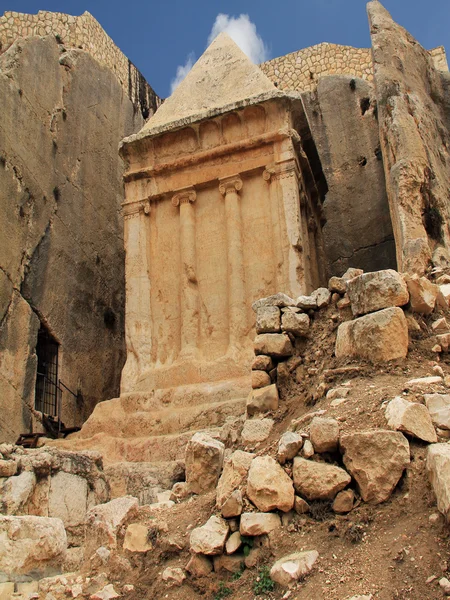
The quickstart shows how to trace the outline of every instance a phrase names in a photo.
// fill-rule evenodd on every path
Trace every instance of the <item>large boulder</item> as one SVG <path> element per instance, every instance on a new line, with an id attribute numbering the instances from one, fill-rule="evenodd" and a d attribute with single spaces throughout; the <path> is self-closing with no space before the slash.
<path id="1" fill-rule="evenodd" d="M 421 404 L 409 401 L 402 397 L 398 396 L 389 402 L 386 408 L 385 415 L 390 428 L 400 431 L 427 442 L 432 443 L 437 442 L 437 436 L 431 418 L 430 414 L 425 406 Z"/>
<path id="2" fill-rule="evenodd" d="M 270 576 L 272 580 L 284 587 L 290 587 L 294 585 L 311 571 L 319 555 L 317 551 L 314 550 L 294 553 L 283 557 L 274 563 L 270 571 Z"/>
<path id="3" fill-rule="evenodd" d="M 281 519 L 276 513 L 244 513 L 241 515 L 240 528 L 240 534 L 243 536 L 258 536 L 270 533 L 273 530 L 281 527 Z"/>
<path id="4" fill-rule="evenodd" d="M 207 555 L 217 555 L 222 553 L 224 548 L 225 542 L 228 535 L 229 529 L 228 523 L 222 518 L 215 516 L 211 516 L 207 522 L 203 526 L 193 529 L 190 536 L 190 548 L 192 553 Z"/>
<path id="5" fill-rule="evenodd" d="M 246 406 L 248 416 L 250 417 L 260 413 L 264 413 L 277 410 L 279 402 L 279 396 L 277 386 L 274 384 L 258 389 L 253 389 L 248 396 Z M 266 372 L 263 373 L 268 376 Z"/>
<path id="6" fill-rule="evenodd" d="M 401 275 L 391 269 L 365 273 L 347 281 L 347 291 L 351 304 L 353 314 L 357 316 L 387 308 L 401 306 L 407 304 L 409 297 L 408 289 L 404 279 Z"/>
<path id="7" fill-rule="evenodd" d="M 217 487 L 216 503 L 218 508 L 221 508 L 235 490 L 237 490 L 246 480 L 251 463 L 255 456 L 254 454 L 238 450 L 231 454 L 229 458 L 225 460 L 222 474 L 218 482 Z"/>
<path id="8" fill-rule="evenodd" d="M 408 441 L 402 433 L 382 430 L 373 430 L 342 435 L 340 439 L 340 446 L 343 453 L 343 460 L 346 467 L 349 472 L 357 482 L 361 496 L 364 501 L 376 504 L 383 502 L 388 499 L 410 461 L 410 451 Z"/>
<path id="9" fill-rule="evenodd" d="M 388 308 L 341 324 L 338 329 L 335 350 L 336 358 L 361 358 L 375 362 L 387 361 L 406 357 L 408 350 L 408 327 L 406 318 L 401 308 Z"/>
<path id="10" fill-rule="evenodd" d="M 294 490 L 292 480 L 278 463 L 272 458 L 268 456 L 256 457 L 252 462 L 249 470 L 247 484 L 247 496 L 260 511 L 267 512 L 278 509 L 284 512 L 290 511 L 294 505 Z"/>
<path id="11" fill-rule="evenodd" d="M 426 405 L 431 417 L 433 424 L 437 427 L 443 430 L 450 430 L 450 394 L 440 394 L 436 393 L 434 394 L 425 394 L 424 397 Z"/>
<path id="12" fill-rule="evenodd" d="M 445 517 L 448 523 L 450 520 L 450 443 L 431 444 L 428 448 L 426 465 L 430 481 L 436 496 L 438 509 Z"/>
<path id="13" fill-rule="evenodd" d="M 433 312 L 440 287 L 432 283 L 426 277 L 415 274 L 411 276 L 406 274 L 405 279 L 410 297 L 411 308 L 414 312 L 422 314 L 430 314 Z"/>
<path id="14" fill-rule="evenodd" d="M 11 515 L 23 514 L 26 504 L 33 493 L 36 485 L 36 477 L 33 471 L 24 471 L 19 475 L 15 475 L 4 480 L 0 485 L 0 512 Z"/>
<path id="15" fill-rule="evenodd" d="M 15 580 L 17 576 L 30 574 L 42 576 L 59 571 L 64 561 L 67 549 L 67 538 L 63 523 L 60 519 L 34 516 L 0 516 L 0 573 L 6 574 L 8 579 Z"/>
<path id="16" fill-rule="evenodd" d="M 256 336 L 254 343 L 254 350 L 256 355 L 263 354 L 275 358 L 283 358 L 291 356 L 293 353 L 293 347 L 289 336 L 285 333 L 275 333 L 261 334 Z"/>
<path id="17" fill-rule="evenodd" d="M 295 490 L 302 496 L 310 500 L 332 500 L 338 492 L 344 489 L 351 481 L 350 475 L 342 468 L 332 465 L 308 460 L 301 457 L 295 457 L 293 463 L 293 478 Z"/>
<path id="18" fill-rule="evenodd" d="M 186 470 L 186 480 L 189 491 L 198 494 L 203 494 L 215 489 L 223 466 L 224 452 L 225 447 L 223 443 L 204 432 L 198 432 L 192 438 L 187 445 L 185 454 Z"/>
<path id="19" fill-rule="evenodd" d="M 89 510 L 86 516 L 86 523 L 89 534 L 86 538 L 85 556 L 89 558 L 95 550 L 101 546 L 115 548 L 117 545 L 117 533 L 123 522 L 137 510 L 138 506 L 138 500 L 130 496 L 115 499 L 109 502 L 95 506 Z"/>

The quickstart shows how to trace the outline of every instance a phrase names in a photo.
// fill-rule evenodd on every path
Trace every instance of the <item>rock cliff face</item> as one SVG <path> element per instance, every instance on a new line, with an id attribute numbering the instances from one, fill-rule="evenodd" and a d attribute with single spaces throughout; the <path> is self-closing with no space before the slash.
<path id="1" fill-rule="evenodd" d="M 123 228 L 120 207 L 123 195 L 122 178 L 123 164 L 117 153 L 119 141 L 142 127 L 143 120 L 113 74 L 85 52 L 73 49 L 67 51 L 51 36 L 43 38 L 32 37 L 16 41 L 0 58 L 0 95 L 2 106 L 0 122 L 0 385 L 2 392 L 2 413 L 0 417 L 0 439 L 13 441 L 21 432 L 29 431 L 37 365 L 36 346 L 39 327 L 43 325 L 59 345 L 59 378 L 78 395 L 77 399 L 64 390 L 62 417 L 67 426 L 81 424 L 98 401 L 117 395 L 124 356 L 124 277 Z"/>

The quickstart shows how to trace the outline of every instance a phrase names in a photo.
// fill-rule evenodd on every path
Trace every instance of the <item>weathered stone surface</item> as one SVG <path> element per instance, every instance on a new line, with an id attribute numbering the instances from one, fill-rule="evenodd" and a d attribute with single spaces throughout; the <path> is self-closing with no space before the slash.
<path id="1" fill-rule="evenodd" d="M 343 295 L 346 291 L 346 282 L 343 278 L 335 276 L 334 276 L 329 279 L 328 286 L 328 290 L 329 288 L 330 292 L 334 292 Z"/>
<path id="2" fill-rule="evenodd" d="M 67 538 L 63 523 L 60 519 L 29 516 L 0 516 L 0 571 L 10 577 L 34 573 L 38 573 L 43 576 L 52 571 L 60 569 L 64 561 L 67 548 Z"/>
<path id="3" fill-rule="evenodd" d="M 396 243 L 398 269 L 403 272 L 424 274 L 437 241 L 444 247 L 448 248 L 449 233 L 443 225 L 449 218 L 448 195 L 446 189 L 450 174 L 450 158 L 442 153 L 441 144 L 447 145 L 450 141 L 447 125 L 447 105 L 443 89 L 444 75 L 437 71 L 430 55 L 405 29 L 396 24 L 381 3 L 372 1 L 368 5 L 374 63 L 374 75 L 381 145 L 390 207 Z"/>
<path id="4" fill-rule="evenodd" d="M 77 475 L 60 471 L 50 479 L 50 487 L 48 499 L 48 516 L 53 517 L 60 518 L 66 527 L 75 526 L 82 524 L 86 517 L 88 497 L 88 483 L 86 479 Z"/>
<path id="5" fill-rule="evenodd" d="M 121 596 L 117 593 L 113 585 L 114 584 L 108 584 L 100 590 L 96 592 L 90 596 L 90 600 L 112 600 Z"/>
<path id="6" fill-rule="evenodd" d="M 262 354 L 277 358 L 290 357 L 293 353 L 293 348 L 290 338 L 284 333 L 279 334 L 261 334 L 256 336 L 254 343 L 255 354 Z"/>
<path id="7" fill-rule="evenodd" d="M 226 555 L 215 556 L 213 560 L 214 564 L 214 571 L 218 573 L 222 570 L 227 571 L 231 573 L 236 573 L 242 571 L 243 566 L 245 558 L 243 554 L 236 554 L 229 556 Z"/>
<path id="8" fill-rule="evenodd" d="M 343 273 L 342 279 L 343 279 L 347 282 L 351 279 L 352 279 L 361 275 L 364 273 L 364 269 L 352 268 L 348 268 L 344 274 Z"/>
<path id="9" fill-rule="evenodd" d="M 405 389 L 417 391 L 425 391 L 429 389 L 433 385 L 442 385 L 443 381 L 441 376 L 429 376 L 425 377 L 416 378 L 409 380 L 405 383 Z"/>
<path id="10" fill-rule="evenodd" d="M 240 528 L 240 534 L 244 536 L 257 536 L 267 534 L 281 526 L 281 519 L 277 514 L 271 513 L 244 513 L 241 515 Z"/>
<path id="11" fill-rule="evenodd" d="M 270 571 L 270 576 L 272 580 L 284 587 L 290 587 L 294 585 L 301 579 L 310 573 L 319 555 L 317 551 L 314 550 L 295 553 L 285 556 L 274 563 Z"/>
<path id="12" fill-rule="evenodd" d="M 16 474 L 17 470 L 17 462 L 12 460 L 0 460 L 0 477 L 10 477 Z"/>
<path id="13" fill-rule="evenodd" d="M 339 441 L 339 435 L 340 431 L 339 424 L 335 419 L 323 417 L 314 417 L 310 426 L 310 440 L 314 448 L 315 452 L 321 453 L 326 452 L 333 452 L 338 449 Z"/>
<path id="14" fill-rule="evenodd" d="M 432 443 L 437 441 L 436 433 L 429 413 L 426 407 L 421 404 L 409 401 L 404 398 L 398 396 L 389 402 L 386 408 L 385 414 L 389 427 L 408 434 L 427 442 Z"/>
<path id="15" fill-rule="evenodd" d="M 448 332 L 449 330 L 449 325 L 445 317 L 444 317 L 437 320 L 432 323 L 432 330 L 437 333 Z"/>
<path id="16" fill-rule="evenodd" d="M 222 508 L 224 504 L 235 490 L 237 490 L 246 480 L 251 463 L 255 456 L 254 454 L 237 450 L 229 458 L 225 460 L 222 474 L 217 485 L 217 490 L 216 503 L 219 508 Z"/>
<path id="17" fill-rule="evenodd" d="M 126 530 L 123 544 L 123 548 L 131 552 L 136 552 L 143 553 L 150 550 L 154 547 L 149 539 L 149 528 L 145 525 L 137 523 L 133 523 L 128 526 Z"/>
<path id="18" fill-rule="evenodd" d="M 339 491 L 343 490 L 351 481 L 350 475 L 344 470 L 339 467 L 323 463 L 314 462 L 300 457 L 295 457 L 293 464 L 293 478 L 295 490 L 302 496 L 310 500 L 316 500 L 333 499 Z"/>
<path id="19" fill-rule="evenodd" d="M 302 295 L 297 298 L 296 302 L 296 306 L 301 309 L 306 310 L 315 310 L 318 308 L 317 303 L 317 299 L 316 297 L 312 295 L 308 296 L 304 295 Z"/>
<path id="20" fill-rule="evenodd" d="M 438 509 L 445 517 L 448 522 L 450 522 L 450 444 L 445 443 L 429 445 L 427 453 L 427 470 L 429 478 L 436 496 Z"/>
<path id="21" fill-rule="evenodd" d="M 438 286 L 432 283 L 425 277 L 420 277 L 416 274 L 411 275 L 413 276 L 406 275 L 405 279 L 410 297 L 411 308 L 414 312 L 422 314 L 431 314 L 434 309 L 439 290 Z"/>
<path id="22" fill-rule="evenodd" d="M 355 498 L 353 490 L 343 490 L 337 494 L 332 505 L 333 511 L 339 514 L 344 514 L 349 512 L 352 510 Z"/>
<path id="23" fill-rule="evenodd" d="M 318 288 L 310 295 L 315 299 L 318 309 L 324 308 L 329 305 L 331 299 L 331 295 L 330 291 L 326 288 Z"/>
<path id="24" fill-rule="evenodd" d="M 252 462 L 249 470 L 247 484 L 247 496 L 261 512 L 267 512 L 278 509 L 286 513 L 293 508 L 294 502 L 294 490 L 292 482 L 290 478 L 278 463 L 272 458 L 268 456 L 256 457 Z"/>
<path id="25" fill-rule="evenodd" d="M 162 574 L 162 579 L 166 582 L 171 585 L 177 586 L 181 586 L 186 578 L 186 576 L 182 568 L 167 567 Z"/>
<path id="26" fill-rule="evenodd" d="M 222 553 L 229 530 L 229 526 L 225 520 L 219 517 L 211 516 L 209 520 L 203 526 L 193 529 L 190 536 L 190 547 L 191 551 L 197 554 L 212 555 L 217 555 Z"/>
<path id="27" fill-rule="evenodd" d="M 116 547 L 117 542 L 116 538 L 117 530 L 127 517 L 131 515 L 138 508 L 138 499 L 131 497 L 124 497 L 115 499 L 107 503 L 95 506 L 89 510 L 86 516 L 86 523 L 90 533 L 87 540 L 86 555 L 91 555 L 99 546 L 103 545 L 107 547 Z"/>
<path id="28" fill-rule="evenodd" d="M 279 397 L 277 386 L 273 384 L 262 388 L 252 390 L 247 399 L 246 407 L 248 416 L 251 417 L 260 413 L 265 413 L 269 411 L 274 411 L 278 409 Z"/>
<path id="29" fill-rule="evenodd" d="M 309 317 L 304 313 L 297 313 L 287 312 L 282 315 L 282 323 L 281 327 L 282 331 L 292 334 L 297 337 L 303 337 L 307 336 L 309 331 L 310 321 Z"/>
<path id="30" fill-rule="evenodd" d="M 265 441 L 269 437 L 274 425 L 274 421 L 268 418 L 260 419 L 254 418 L 256 419 L 246 420 L 241 435 L 243 443 L 250 444 Z"/>
<path id="31" fill-rule="evenodd" d="M 256 324 L 255 326 L 257 334 L 272 333 L 276 333 L 280 331 L 281 327 L 281 316 L 280 309 L 276 306 L 263 306 L 258 308 L 256 312 Z"/>
<path id="32" fill-rule="evenodd" d="M 281 437 L 278 444 L 277 455 L 277 459 L 280 464 L 285 464 L 286 461 L 291 460 L 298 454 L 303 445 L 303 437 L 295 432 L 285 432 Z"/>
<path id="33" fill-rule="evenodd" d="M 376 504 L 383 502 L 388 499 L 410 461 L 410 453 L 408 441 L 402 433 L 378 430 L 342 435 L 340 439 L 340 446 L 343 453 L 343 460 L 347 469 L 357 482 L 361 496 L 364 501 Z"/>
<path id="34" fill-rule="evenodd" d="M 23 513 L 25 505 L 30 498 L 34 490 L 36 483 L 36 477 L 33 471 L 25 471 L 18 475 L 14 476 L 2 481 L 3 484 L 0 489 L 1 491 L 1 513 L 12 515 Z"/>
<path id="35" fill-rule="evenodd" d="M 273 369 L 273 362 L 271 357 L 263 355 L 259 355 L 254 358 L 252 365 L 252 370 L 261 371 L 269 371 Z"/>
<path id="36" fill-rule="evenodd" d="M 281 308 L 291 306 L 295 306 L 296 302 L 290 297 L 283 293 L 278 293 L 268 297 L 259 299 L 252 304 L 252 309 L 256 312 L 259 308 L 266 307 L 277 307 Z"/>
<path id="37" fill-rule="evenodd" d="M 205 556 L 198 554 L 194 554 L 190 559 L 185 568 L 189 573 L 195 577 L 204 577 L 210 574 L 213 569 L 213 565 L 210 559 Z"/>
<path id="38" fill-rule="evenodd" d="M 303 457 L 309 459 L 307 458 L 311 458 L 314 455 L 315 451 L 313 446 L 310 440 L 306 439 L 304 442 L 302 452 Z"/>
<path id="39" fill-rule="evenodd" d="M 195 434 L 186 447 L 186 480 L 189 491 L 198 494 L 206 493 L 216 488 L 217 483 L 223 466 L 224 452 L 225 447 L 223 443 L 213 438 L 207 433 L 200 432 Z"/>
<path id="40" fill-rule="evenodd" d="M 347 284 L 347 293 L 351 301 L 352 311 L 355 316 L 360 315 L 387 308 L 405 305 L 409 299 L 408 289 L 404 279 L 399 273 L 391 269 L 365 273 L 348 281 Z"/>
<path id="41" fill-rule="evenodd" d="M 257 389 L 265 387 L 271 385 L 271 380 L 270 375 L 266 371 L 252 370 L 251 378 L 252 388 Z"/>
<path id="42" fill-rule="evenodd" d="M 226 543 L 226 550 L 227 554 L 232 554 L 234 553 L 241 547 L 242 543 L 241 535 L 240 535 L 239 531 L 235 531 L 235 532 L 231 534 Z"/>
<path id="43" fill-rule="evenodd" d="M 338 329 L 335 352 L 337 358 L 362 358 L 377 362 L 386 361 L 406 357 L 408 350 L 408 326 L 403 311 L 399 308 L 388 308 L 341 324 Z"/>
<path id="44" fill-rule="evenodd" d="M 305 514 L 309 512 L 310 511 L 310 507 L 308 503 L 303 499 L 298 496 L 295 496 L 294 509 L 297 514 Z"/>
<path id="45" fill-rule="evenodd" d="M 426 405 L 431 417 L 433 424 L 443 430 L 450 430 L 450 394 L 425 394 L 424 397 Z"/>

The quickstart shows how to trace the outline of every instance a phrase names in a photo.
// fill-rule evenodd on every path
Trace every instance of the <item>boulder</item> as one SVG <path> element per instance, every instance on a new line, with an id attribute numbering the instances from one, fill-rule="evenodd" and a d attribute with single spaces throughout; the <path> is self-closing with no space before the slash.
<path id="1" fill-rule="evenodd" d="M 303 499 L 298 496 L 295 496 L 294 507 L 295 512 L 298 514 L 305 514 L 309 512 L 310 511 L 310 507 L 308 503 Z"/>
<path id="2" fill-rule="evenodd" d="M 33 574 L 43 578 L 49 573 L 59 570 L 64 562 L 67 549 L 67 538 L 63 523 L 60 519 L 54 518 L 31 516 L 0 516 L 0 572 L 6 575 L 8 579 L 14 579 L 19 575 Z"/>
<path id="3" fill-rule="evenodd" d="M 269 437 L 274 425 L 274 420 L 267 418 L 262 419 L 256 419 L 246 420 L 241 435 L 243 444 L 252 444 L 264 441 Z"/>
<path id="4" fill-rule="evenodd" d="M 211 560 L 206 557 L 199 554 L 194 554 L 190 559 L 185 568 L 189 573 L 195 577 L 204 577 L 210 574 L 213 570 L 213 566 Z"/>
<path id="5" fill-rule="evenodd" d="M 108 584 L 100 590 L 96 592 L 90 596 L 90 600 L 112 600 L 121 596 L 115 590 L 113 584 Z"/>
<path id="6" fill-rule="evenodd" d="M 213 560 L 214 564 L 214 571 L 217 573 L 223 570 L 227 571 L 231 573 L 237 573 L 242 571 L 244 564 L 245 558 L 243 554 L 235 554 L 230 556 L 226 555 L 215 556 Z"/>
<path id="7" fill-rule="evenodd" d="M 335 292 L 342 295 L 346 292 L 346 280 L 343 278 L 335 276 L 331 277 L 328 283 L 328 288 L 331 292 Z"/>
<path id="8" fill-rule="evenodd" d="M 247 484 L 247 496 L 261 512 L 267 512 L 278 509 L 284 512 L 290 511 L 294 505 L 294 490 L 292 481 L 280 465 L 272 458 L 268 456 L 256 457 L 252 462 L 249 470 Z"/>
<path id="9" fill-rule="evenodd" d="M 421 404 L 409 401 L 402 397 L 397 396 L 387 404 L 385 415 L 389 427 L 398 431 L 401 431 L 405 433 L 429 443 L 437 442 L 437 436 L 431 418 L 430 414 L 425 406 Z"/>
<path id="10" fill-rule="evenodd" d="M 433 424 L 437 427 L 443 430 L 450 430 L 450 394 L 425 394 L 424 397 L 426 405 L 431 417 Z"/>
<path id="11" fill-rule="evenodd" d="M 318 308 L 317 303 L 317 298 L 312 295 L 310 296 L 309 296 L 302 295 L 297 298 L 296 302 L 296 306 L 301 309 L 304 310 L 315 310 Z"/>
<path id="12" fill-rule="evenodd" d="M 448 308 L 448 307 L 450 303 L 450 284 L 444 284 L 439 286 L 439 290 L 440 294 L 444 301 L 444 306 L 441 307 L 443 308 Z"/>
<path id="13" fill-rule="evenodd" d="M 271 380 L 270 376 L 266 371 L 260 370 L 252 370 L 251 375 L 251 379 L 252 389 L 258 389 L 263 388 L 271 384 Z"/>
<path id="14" fill-rule="evenodd" d="M 256 324 L 255 326 L 257 334 L 272 333 L 276 333 L 280 331 L 281 327 L 281 317 L 280 308 L 273 306 L 264 306 L 257 309 L 256 314 Z"/>
<path id="15" fill-rule="evenodd" d="M 277 358 L 290 357 L 293 353 L 293 347 L 290 339 L 288 335 L 284 333 L 275 333 L 271 334 L 260 334 L 256 336 L 254 343 L 254 350 L 256 355 L 262 354 Z"/>
<path id="16" fill-rule="evenodd" d="M 414 312 L 422 314 L 430 314 L 433 312 L 439 290 L 438 286 L 432 283 L 425 276 L 419 277 L 418 273 L 413 275 L 405 275 L 405 279 L 410 297 L 411 308 Z"/>
<path id="17" fill-rule="evenodd" d="M 217 555 L 222 553 L 229 530 L 229 526 L 225 520 L 216 516 L 211 516 L 207 522 L 203 526 L 193 529 L 190 536 L 190 551 L 197 554 L 212 555 Z"/>
<path id="18" fill-rule="evenodd" d="M 182 568 L 167 567 L 162 574 L 162 579 L 169 584 L 175 586 L 181 586 L 186 578 L 186 576 Z"/>
<path id="19" fill-rule="evenodd" d="M 36 486 L 36 477 L 33 471 L 23 471 L 20 475 L 16 475 L 3 480 L 2 484 L 0 484 L 0 492 L 1 512 L 10 515 L 20 514 L 24 512 L 26 504 L 30 498 Z"/>
<path id="20" fill-rule="evenodd" d="M 308 335 L 310 324 L 310 320 L 307 314 L 303 313 L 297 313 L 287 312 L 282 314 L 282 319 L 281 328 L 283 332 L 290 333 L 297 337 L 304 337 Z"/>
<path id="21" fill-rule="evenodd" d="M 315 451 L 313 446 L 310 440 L 309 439 L 305 439 L 303 446 L 302 453 L 303 457 L 307 459 L 312 457 L 314 455 Z"/>
<path id="22" fill-rule="evenodd" d="M 217 488 L 216 503 L 217 507 L 221 509 L 232 493 L 245 483 L 251 463 L 255 456 L 254 454 L 237 450 L 231 454 L 229 458 L 225 460 L 222 474 L 218 482 Z"/>
<path id="23" fill-rule="evenodd" d="M 363 274 L 365 272 L 361 269 L 355 268 L 350 268 L 343 274 L 342 279 L 347 282 L 350 280 Z"/>
<path id="24" fill-rule="evenodd" d="M 10 477 L 15 475 L 17 471 L 17 462 L 13 460 L 1 460 L 0 458 L 0 477 Z"/>
<path id="25" fill-rule="evenodd" d="M 428 446 L 426 466 L 430 482 L 436 496 L 438 509 L 445 517 L 448 523 L 450 520 L 450 443 L 439 443 Z"/>
<path id="26" fill-rule="evenodd" d="M 281 527 L 281 519 L 277 514 L 271 513 L 244 513 L 241 515 L 240 528 L 240 534 L 243 536 L 258 536 L 270 533 L 273 530 Z"/>
<path id="27" fill-rule="evenodd" d="M 310 573 L 319 555 L 317 551 L 314 550 L 294 553 L 286 556 L 276 561 L 270 571 L 270 576 L 272 580 L 284 587 L 290 587 L 296 584 L 301 579 Z"/>
<path id="28" fill-rule="evenodd" d="M 50 478 L 50 486 L 48 498 L 48 516 L 62 519 L 66 528 L 76 526 L 84 523 L 86 516 L 88 505 L 88 483 L 86 478 L 70 473 L 60 471 Z"/>
<path id="29" fill-rule="evenodd" d="M 116 547 L 117 543 L 116 535 L 119 528 L 123 522 L 137 510 L 138 506 L 138 501 L 135 497 L 125 496 L 100 505 L 95 506 L 89 510 L 86 516 L 86 524 L 90 533 L 87 539 L 87 550 L 86 554 L 90 556 L 97 548 L 103 545 L 107 547 Z"/>
<path id="30" fill-rule="evenodd" d="M 328 464 L 307 460 L 301 457 L 295 457 L 293 463 L 293 478 L 295 490 L 302 496 L 310 500 L 332 500 L 338 492 L 344 489 L 351 481 L 350 475 L 342 468 Z"/>
<path id="31" fill-rule="evenodd" d="M 227 554 L 232 554 L 234 553 L 241 547 L 242 543 L 241 534 L 237 531 L 233 533 L 232 533 L 228 539 L 225 546 Z"/>
<path id="32" fill-rule="evenodd" d="M 317 307 L 319 309 L 324 308 L 330 304 L 331 298 L 331 292 L 326 288 L 319 288 L 311 294 L 312 298 L 316 301 Z"/>
<path id="33" fill-rule="evenodd" d="M 273 384 L 260 389 L 256 389 L 252 390 L 247 398 L 246 408 L 247 410 L 247 415 L 250 417 L 260 413 L 265 413 L 270 411 L 274 411 L 278 409 L 279 397 L 277 386 Z M 268 376 L 267 373 L 264 374 Z"/>
<path id="34" fill-rule="evenodd" d="M 303 445 L 303 437 L 295 432 L 285 432 L 281 437 L 278 444 L 277 455 L 277 459 L 280 464 L 285 464 L 285 462 L 293 459 L 299 452 Z"/>
<path id="35" fill-rule="evenodd" d="M 310 427 L 310 440 L 314 448 L 315 452 L 320 453 L 329 452 L 333 452 L 337 450 L 339 445 L 339 435 L 340 431 L 339 424 L 335 419 L 323 417 L 313 417 Z"/>
<path id="36" fill-rule="evenodd" d="M 340 439 L 340 446 L 343 453 L 343 461 L 348 471 L 357 482 L 361 496 L 364 501 L 376 504 L 383 502 L 388 499 L 410 461 L 409 443 L 402 433 L 382 430 L 373 430 L 342 435 Z"/>
<path id="37" fill-rule="evenodd" d="M 438 334 L 447 333 L 449 332 L 449 325 L 446 318 L 442 317 L 442 318 L 438 319 L 432 323 L 432 331 Z"/>
<path id="38" fill-rule="evenodd" d="M 408 303 L 409 297 L 408 289 L 404 279 L 401 275 L 392 269 L 373 272 L 365 273 L 347 281 L 347 293 L 351 303 L 352 311 L 355 316 L 365 314 L 387 308 L 403 306 Z"/>
<path id="39" fill-rule="evenodd" d="M 234 490 L 225 502 L 222 504 L 221 509 L 222 516 L 225 518 L 231 518 L 239 516 L 242 512 L 243 508 L 243 501 L 242 494 L 240 490 Z"/>
<path id="40" fill-rule="evenodd" d="M 259 371 L 264 371 L 268 372 L 274 368 L 273 362 L 271 356 L 259 355 L 254 358 L 252 365 L 252 370 Z"/>
<path id="41" fill-rule="evenodd" d="M 198 432 L 192 438 L 187 445 L 185 454 L 186 470 L 186 481 L 189 491 L 198 494 L 206 493 L 216 488 L 223 464 L 225 447 L 223 443 L 213 438 L 209 434 L 202 432 Z"/>
<path id="42" fill-rule="evenodd" d="M 149 527 L 143 524 L 135 523 L 129 524 L 126 530 L 123 544 L 123 548 L 131 552 L 144 553 L 154 548 L 149 535 Z"/>
<path id="43" fill-rule="evenodd" d="M 378 312 L 361 317 L 354 320 L 342 323 L 338 328 L 335 352 L 336 358 L 361 358 L 377 362 L 387 361 L 406 357 L 408 350 L 408 325 L 403 311 L 399 308 L 387 308 Z"/>
<path id="44" fill-rule="evenodd" d="M 442 377 L 435 375 L 437 376 L 430 376 L 412 379 L 407 381 L 403 387 L 407 390 L 413 390 L 417 392 L 422 391 L 427 391 L 431 385 L 442 385 L 443 381 Z"/>
<path id="45" fill-rule="evenodd" d="M 353 508 L 355 496 L 353 490 L 347 489 L 349 490 L 344 490 L 338 493 L 334 500 L 332 507 L 333 511 L 339 514 L 344 514 L 350 512 Z"/>
<path id="46" fill-rule="evenodd" d="M 295 301 L 284 293 L 278 293 L 268 297 L 262 298 L 252 303 L 252 309 L 256 312 L 259 308 L 268 306 L 277 307 L 281 308 L 289 306 L 294 306 L 296 305 Z"/>

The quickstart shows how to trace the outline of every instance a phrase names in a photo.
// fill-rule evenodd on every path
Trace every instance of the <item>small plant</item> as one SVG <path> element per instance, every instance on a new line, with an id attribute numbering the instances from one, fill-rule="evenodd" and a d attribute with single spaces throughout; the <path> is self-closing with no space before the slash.
<path id="1" fill-rule="evenodd" d="M 345 532 L 344 536 L 347 540 L 353 544 L 357 544 L 363 539 L 364 533 L 364 528 L 361 524 L 357 523 L 352 523 Z"/>
<path id="2" fill-rule="evenodd" d="M 254 539 L 253 537 L 245 536 L 241 536 L 241 541 L 242 543 L 244 556 L 247 557 L 249 554 L 252 547 L 253 547 Z"/>
<path id="3" fill-rule="evenodd" d="M 239 580 L 244 572 L 245 568 L 246 567 L 242 564 L 239 570 L 233 573 L 231 577 L 232 581 L 236 581 Z"/>
<path id="4" fill-rule="evenodd" d="M 62 44 L 63 42 L 63 41 L 60 35 L 56 33 L 55 38 L 58 44 Z"/>
<path id="5" fill-rule="evenodd" d="M 253 585 L 253 590 L 255 594 L 265 594 L 270 592 L 274 590 L 275 584 L 270 577 L 270 573 L 268 567 L 266 566 L 261 568 L 258 576 Z"/>
<path id="6" fill-rule="evenodd" d="M 317 521 L 324 521 L 332 516 L 331 502 L 327 500 L 319 500 L 310 502 L 310 513 L 312 518 Z"/>
<path id="7" fill-rule="evenodd" d="M 219 588 L 217 592 L 214 597 L 214 600 L 222 600 L 232 594 L 232 590 L 226 586 L 223 582 L 219 582 Z"/>

